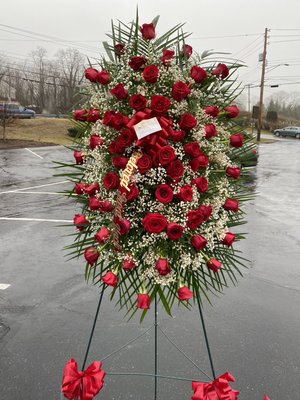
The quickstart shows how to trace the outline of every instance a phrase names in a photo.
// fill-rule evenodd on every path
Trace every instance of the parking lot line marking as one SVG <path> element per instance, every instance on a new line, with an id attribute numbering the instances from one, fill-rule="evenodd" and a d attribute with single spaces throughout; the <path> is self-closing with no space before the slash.
<path id="1" fill-rule="evenodd" d="M 36 156 L 42 159 L 43 159 L 43 157 L 34 152 L 28 148 L 26 148 L 24 149 L 30 152 Z"/>
<path id="2" fill-rule="evenodd" d="M 44 194 L 57 195 L 61 195 L 62 197 L 63 193 L 57 192 L 47 192 L 31 191 L 21 191 L 23 192 L 16 191 L 18 192 L 14 192 L 14 194 Z"/>
<path id="3" fill-rule="evenodd" d="M 6 284 L 0 283 L 0 290 L 4 290 L 11 286 L 10 284 Z"/>
<path id="4" fill-rule="evenodd" d="M 12 190 L 8 191 L 0 192 L 0 194 L 13 193 L 26 190 L 49 186 L 56 185 L 69 182 L 70 181 L 67 180 L 63 181 L 57 182 L 46 184 L 34 186 L 23 188 Z"/>
<path id="5" fill-rule="evenodd" d="M 19 217 L 21 218 L 13 217 L 0 217 L 0 220 L 4 220 L 19 221 L 27 221 L 44 222 L 61 222 L 72 223 L 72 220 L 65 220 L 53 219 L 49 219 L 31 218 L 25 218 Z"/>

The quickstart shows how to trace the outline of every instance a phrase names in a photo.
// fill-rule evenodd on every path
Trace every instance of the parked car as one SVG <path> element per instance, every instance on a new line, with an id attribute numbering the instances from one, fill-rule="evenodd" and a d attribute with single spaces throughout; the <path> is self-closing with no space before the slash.
<path id="1" fill-rule="evenodd" d="M 273 134 L 279 137 L 279 136 L 286 137 L 286 136 L 295 137 L 298 139 L 300 139 L 300 127 L 293 126 L 289 126 L 289 127 L 282 128 L 274 130 Z"/>
<path id="2" fill-rule="evenodd" d="M 0 116 L 2 117 L 4 112 L 7 118 L 10 118 L 8 117 L 17 118 L 34 118 L 35 116 L 35 111 L 26 108 L 16 103 L 0 103 Z"/>

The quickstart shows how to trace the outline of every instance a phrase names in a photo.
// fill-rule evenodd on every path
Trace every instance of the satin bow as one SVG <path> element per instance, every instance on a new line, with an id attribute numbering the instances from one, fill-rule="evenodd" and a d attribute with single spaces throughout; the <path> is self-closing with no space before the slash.
<path id="1" fill-rule="evenodd" d="M 192 387 L 194 394 L 191 400 L 237 400 L 238 398 L 239 392 L 234 390 L 229 386 L 228 382 L 234 382 L 234 377 L 227 372 L 222 375 L 213 381 L 209 383 L 196 382 L 192 382 Z"/>
<path id="2" fill-rule="evenodd" d="M 79 373 L 77 363 L 72 357 L 65 366 L 63 375 L 62 384 L 62 392 L 65 397 L 69 400 L 92 400 L 99 392 L 102 388 L 104 383 L 105 372 L 101 370 L 102 363 L 98 361 L 94 361 L 85 371 Z"/>

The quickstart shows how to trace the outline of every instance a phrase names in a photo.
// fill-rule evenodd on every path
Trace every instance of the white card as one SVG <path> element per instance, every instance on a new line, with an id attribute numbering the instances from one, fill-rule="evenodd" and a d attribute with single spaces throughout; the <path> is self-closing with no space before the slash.
<path id="1" fill-rule="evenodd" d="M 139 140 L 151 134 L 159 131 L 162 129 L 156 117 L 154 117 L 149 119 L 140 121 L 139 123 L 133 126 L 134 129 Z"/>

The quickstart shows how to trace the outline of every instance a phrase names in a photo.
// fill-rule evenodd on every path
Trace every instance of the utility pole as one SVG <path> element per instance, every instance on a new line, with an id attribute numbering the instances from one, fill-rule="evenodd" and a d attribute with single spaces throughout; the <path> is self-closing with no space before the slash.
<path id="1" fill-rule="evenodd" d="M 264 47 L 262 57 L 262 69 L 261 80 L 260 89 L 259 110 L 258 118 L 257 135 L 257 141 L 260 141 L 262 122 L 262 118 L 263 100 L 264 88 L 265 74 L 266 62 L 267 48 L 267 44 L 268 28 L 265 28 L 264 41 Z"/>
<path id="2" fill-rule="evenodd" d="M 250 113 L 251 112 L 250 101 L 251 101 L 250 98 L 250 87 L 251 87 L 249 83 L 248 85 L 246 85 L 248 89 L 248 112 Z"/>

